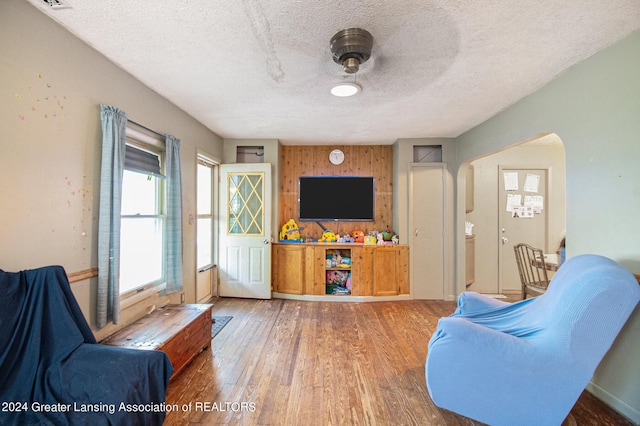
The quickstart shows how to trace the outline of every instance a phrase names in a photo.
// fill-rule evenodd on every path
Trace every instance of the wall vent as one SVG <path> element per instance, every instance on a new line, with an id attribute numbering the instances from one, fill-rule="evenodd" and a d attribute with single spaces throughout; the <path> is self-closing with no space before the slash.
<path id="1" fill-rule="evenodd" d="M 42 0 L 43 3 L 48 6 L 52 9 L 56 9 L 56 10 L 60 9 L 64 9 L 71 8 L 71 6 L 65 2 L 61 0 Z"/>
<path id="2" fill-rule="evenodd" d="M 442 145 L 417 145 L 413 147 L 413 162 L 417 163 L 442 162 Z"/>

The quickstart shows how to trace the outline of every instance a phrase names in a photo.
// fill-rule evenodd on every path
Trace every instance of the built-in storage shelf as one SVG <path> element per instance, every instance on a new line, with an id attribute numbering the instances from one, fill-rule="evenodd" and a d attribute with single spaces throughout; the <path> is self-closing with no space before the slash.
<path id="1" fill-rule="evenodd" d="M 351 295 L 351 261 L 352 249 L 337 248 L 332 250 L 330 249 L 325 250 L 325 293 L 332 295 Z"/>
<path id="2" fill-rule="evenodd" d="M 344 296 L 396 296 L 409 294 L 409 249 L 407 245 L 367 245 L 355 243 L 349 244 L 317 243 L 284 244 L 274 243 L 272 247 L 272 288 L 275 293 L 287 295 L 303 295 L 339 297 Z M 348 257 L 350 265 L 341 267 L 330 262 L 336 252 L 343 258 Z M 336 285 L 346 290 L 334 291 Z M 338 273 L 342 273 L 343 277 L 338 277 Z"/>

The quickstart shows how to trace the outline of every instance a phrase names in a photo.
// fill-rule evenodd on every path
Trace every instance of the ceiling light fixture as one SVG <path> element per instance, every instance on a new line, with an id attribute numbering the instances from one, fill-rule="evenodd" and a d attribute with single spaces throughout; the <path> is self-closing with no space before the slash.
<path id="1" fill-rule="evenodd" d="M 337 97 L 347 97 L 352 96 L 360 92 L 362 88 L 358 84 L 349 82 L 342 82 L 335 85 L 331 88 L 331 94 Z"/>
<path id="2" fill-rule="evenodd" d="M 364 63 L 370 58 L 373 41 L 373 37 L 368 31 L 358 28 L 349 28 L 340 31 L 333 36 L 330 41 L 330 47 L 333 61 L 343 66 L 343 70 L 348 74 L 354 74 L 354 82 L 342 82 L 335 85 L 331 88 L 331 94 L 338 97 L 345 97 L 352 96 L 360 92 L 361 88 L 355 81 L 355 76 L 359 69 L 360 65 Z"/>

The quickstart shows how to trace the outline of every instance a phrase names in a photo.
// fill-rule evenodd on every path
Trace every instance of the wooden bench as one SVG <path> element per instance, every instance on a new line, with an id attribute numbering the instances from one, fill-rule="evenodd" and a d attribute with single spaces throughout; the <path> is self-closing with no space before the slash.
<path id="1" fill-rule="evenodd" d="M 179 305 L 168 305 L 155 311 L 115 333 L 101 342 L 103 344 L 143 350 L 161 350 L 167 354 L 174 368 L 172 379 L 196 356 L 203 350 L 210 348 L 212 337 L 212 304 L 183 304 Z"/>

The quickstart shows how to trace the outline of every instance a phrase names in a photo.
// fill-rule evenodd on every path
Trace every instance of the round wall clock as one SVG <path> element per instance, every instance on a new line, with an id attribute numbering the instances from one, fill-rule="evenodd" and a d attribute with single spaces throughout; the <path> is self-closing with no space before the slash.
<path id="1" fill-rule="evenodd" d="M 344 162 L 344 152 L 339 149 L 335 149 L 330 153 L 329 158 L 330 162 L 335 165 L 338 165 Z"/>

